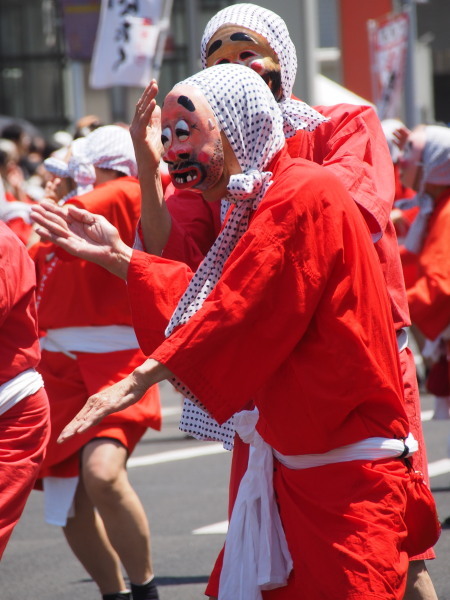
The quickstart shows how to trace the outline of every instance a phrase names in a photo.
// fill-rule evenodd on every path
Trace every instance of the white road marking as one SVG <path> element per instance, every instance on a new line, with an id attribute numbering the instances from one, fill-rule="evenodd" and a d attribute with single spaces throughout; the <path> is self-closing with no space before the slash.
<path id="1" fill-rule="evenodd" d="M 207 443 L 194 447 L 129 458 L 128 467 L 131 468 L 152 465 L 222 453 L 226 452 L 221 444 Z M 226 535 L 228 528 L 228 521 L 226 520 L 199 528 L 192 531 L 193 535 Z M 432 462 L 428 465 L 430 478 L 450 473 L 450 457 Z M 163 416 L 169 416 L 180 414 L 182 408 L 174 407 L 169 407 L 162 410 Z M 434 410 L 426 410 L 421 413 L 422 422 L 431 420 L 434 413 Z"/>
<path id="2" fill-rule="evenodd" d="M 222 453 L 227 452 L 220 443 L 214 444 L 207 442 L 198 446 L 182 449 L 141 456 L 132 457 L 128 460 L 127 465 L 130 468 L 158 464 L 175 461 Z"/>
<path id="3" fill-rule="evenodd" d="M 175 415 L 181 415 L 181 406 L 179 407 L 166 407 L 161 409 L 161 413 L 163 418 Z"/>
<path id="4" fill-rule="evenodd" d="M 446 458 L 431 462 L 428 465 L 429 474 L 430 478 L 445 474 L 450 472 L 450 458 Z"/>
<path id="5" fill-rule="evenodd" d="M 424 421 L 428 421 L 432 419 L 434 412 L 434 410 L 425 410 L 421 412 L 421 420 Z"/>
<path id="6" fill-rule="evenodd" d="M 193 530 L 191 534 L 198 535 L 222 534 L 226 534 L 228 529 L 228 520 L 224 521 L 213 524 Z"/>

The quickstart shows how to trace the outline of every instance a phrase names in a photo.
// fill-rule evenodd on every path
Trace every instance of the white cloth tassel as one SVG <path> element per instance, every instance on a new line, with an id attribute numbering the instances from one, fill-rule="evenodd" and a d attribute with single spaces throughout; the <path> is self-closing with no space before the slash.
<path id="1" fill-rule="evenodd" d="M 219 600 L 262 600 L 261 590 L 267 590 L 286 585 L 288 577 L 293 565 L 275 499 L 273 487 L 273 460 L 272 449 L 255 430 L 255 425 L 258 419 L 258 411 L 243 411 L 235 416 L 237 432 L 245 442 L 251 444 L 248 468 L 241 482 L 229 526 L 219 587 Z"/>
<path id="2" fill-rule="evenodd" d="M 277 452 L 265 442 L 255 429 L 259 416 L 258 408 L 251 411 L 243 411 L 234 415 L 236 431 L 246 444 L 250 444 L 250 454 L 247 471 L 241 481 L 231 517 L 225 545 L 223 564 L 219 584 L 219 600 L 262 600 L 261 591 L 285 586 L 293 565 L 274 495 L 273 482 L 273 454 L 288 468 L 293 469 L 311 468 L 329 464 L 358 460 L 370 461 L 411 455 L 418 450 L 418 443 L 410 433 L 405 440 L 374 437 L 321 454 L 286 456 Z"/>

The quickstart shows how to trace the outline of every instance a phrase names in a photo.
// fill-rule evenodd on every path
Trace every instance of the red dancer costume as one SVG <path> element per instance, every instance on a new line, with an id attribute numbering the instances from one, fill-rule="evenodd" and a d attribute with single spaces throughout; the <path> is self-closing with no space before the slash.
<path id="1" fill-rule="evenodd" d="M 40 375 L 35 371 L 40 359 L 35 302 L 35 276 L 33 264 L 27 253 L 26 248 L 4 223 L 0 223 L 0 423 L 2 433 L 0 440 L 0 559 L 15 526 L 19 520 L 36 479 L 44 456 L 49 434 L 49 414 L 48 401 Z"/>
<path id="2" fill-rule="evenodd" d="M 96 265 L 76 259 L 52 245 L 40 244 L 31 249 L 36 263 L 38 279 L 38 311 L 40 328 L 48 334 L 44 340 L 44 348 L 40 368 L 49 394 L 51 410 L 52 434 L 41 477 L 72 477 L 78 475 L 79 463 L 79 451 L 90 439 L 108 437 L 119 441 L 131 452 L 148 427 L 159 429 L 161 422 L 158 388 L 151 388 L 142 401 L 119 414 L 112 415 L 87 433 L 63 444 L 57 444 L 56 440 L 61 430 L 82 407 L 90 395 L 120 380 L 146 358 L 134 342 L 125 283 Z M 125 176 L 98 186 L 91 192 L 72 198 L 70 202 L 104 216 L 117 227 L 124 240 L 132 243 L 140 206 L 140 190 L 137 178 Z M 67 345 L 65 349 L 59 348 L 60 331 L 69 335 L 86 332 L 101 336 L 105 333 L 112 336 L 105 339 L 99 347 L 91 349 L 81 341 L 75 342 L 76 346 Z"/>
<path id="3" fill-rule="evenodd" d="M 405 406 L 412 433 L 419 443 L 419 450 L 413 457 L 414 467 L 423 473 L 428 484 L 428 465 L 421 421 L 420 399 L 413 353 L 407 348 L 407 328 L 411 325 L 401 263 L 395 230 L 390 218 L 394 197 L 393 165 L 384 134 L 375 111 L 370 107 L 346 105 L 313 108 L 328 119 L 309 132 L 302 130 L 287 140 L 290 156 L 309 159 L 324 166 L 338 177 L 359 207 L 368 225 L 384 275 L 390 301 L 392 318 L 398 339 L 399 355 L 403 377 Z M 281 66 L 283 96 L 289 98 L 295 76 L 296 61 L 287 30 L 281 19 L 269 11 L 250 4 L 230 6 L 219 13 L 207 24 L 202 41 L 202 66 L 210 66 L 216 60 L 229 62 L 225 50 L 223 55 L 210 52 L 215 40 L 220 40 L 223 48 L 228 41 L 225 36 L 215 35 L 223 25 L 235 24 L 237 29 L 256 31 L 267 39 Z M 219 231 L 219 206 L 208 203 L 188 190 L 175 190 L 174 195 L 166 196 L 172 224 L 170 236 L 161 256 L 182 261 L 195 270 Z M 411 557 L 415 560 L 434 558 L 434 552 L 431 548 L 424 555 Z M 236 61 L 258 70 L 251 62 L 255 57 L 244 60 L 237 56 Z M 232 479 L 240 480 L 237 474 L 245 468 L 237 465 L 232 470 Z M 234 452 L 234 462 L 239 461 L 239 453 Z M 242 459 L 245 464 L 245 447 Z"/>

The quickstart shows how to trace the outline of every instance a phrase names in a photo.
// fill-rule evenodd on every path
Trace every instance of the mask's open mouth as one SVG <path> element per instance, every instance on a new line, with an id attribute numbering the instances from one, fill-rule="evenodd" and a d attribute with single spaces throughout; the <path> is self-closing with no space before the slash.
<path id="1" fill-rule="evenodd" d="M 171 169 L 170 173 L 173 183 L 177 188 L 188 187 L 194 187 L 199 184 L 202 179 L 202 173 L 200 169 L 195 166 L 191 165 L 184 168 L 178 169 Z"/>

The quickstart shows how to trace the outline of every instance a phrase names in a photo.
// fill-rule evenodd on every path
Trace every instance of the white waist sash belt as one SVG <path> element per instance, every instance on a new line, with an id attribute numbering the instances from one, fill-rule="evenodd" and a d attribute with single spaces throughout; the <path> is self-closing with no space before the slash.
<path id="1" fill-rule="evenodd" d="M 243 411 L 235 415 L 236 430 L 245 443 L 250 443 L 250 454 L 247 470 L 241 482 L 231 517 L 226 542 L 219 588 L 219 600 L 262 600 L 261 591 L 285 586 L 293 565 L 275 500 L 273 486 L 273 454 L 286 467 L 294 469 L 310 468 L 340 462 L 359 460 L 369 461 L 402 456 L 409 456 L 419 448 L 417 442 L 411 434 L 405 441 L 401 440 L 374 437 L 321 454 L 288 456 L 280 454 L 264 441 L 255 428 L 259 416 L 258 410 Z"/>
<path id="2" fill-rule="evenodd" d="M 72 352 L 103 353 L 133 349 L 137 349 L 139 346 L 133 327 L 127 326 L 113 325 L 96 327 L 92 326 L 82 327 L 71 327 L 55 329 L 49 329 L 46 335 L 40 339 L 41 349 L 51 352 L 61 352 L 73 358 L 77 358 Z"/>
<path id="3" fill-rule="evenodd" d="M 402 328 L 397 331 L 396 332 L 397 344 L 399 353 L 403 351 L 408 345 L 408 329 L 406 328 Z"/>
<path id="4" fill-rule="evenodd" d="M 37 392 L 44 385 L 42 377 L 34 368 L 30 368 L 8 381 L 0 385 L 0 414 L 4 413 L 24 398 Z"/>

